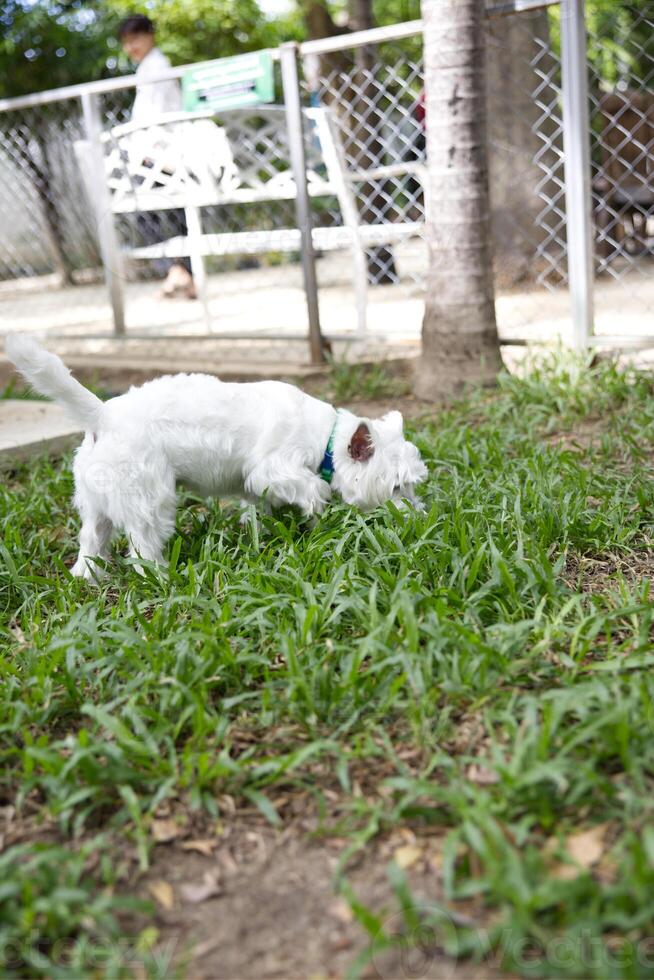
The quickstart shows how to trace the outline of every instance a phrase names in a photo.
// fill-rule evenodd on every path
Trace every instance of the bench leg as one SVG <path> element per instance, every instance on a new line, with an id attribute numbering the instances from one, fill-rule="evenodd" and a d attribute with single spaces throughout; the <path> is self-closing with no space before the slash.
<path id="1" fill-rule="evenodd" d="M 367 302 L 368 280 L 366 254 L 360 243 L 356 241 L 353 246 L 354 260 L 354 274 L 356 301 L 357 317 L 357 333 L 359 337 L 364 338 L 367 332 Z"/>
<path id="2" fill-rule="evenodd" d="M 185 210 L 191 269 L 198 298 L 202 305 L 204 322 L 207 332 L 212 332 L 212 325 L 208 302 L 206 278 L 206 272 L 201 247 L 202 230 L 200 212 L 199 208 L 188 206 Z"/>

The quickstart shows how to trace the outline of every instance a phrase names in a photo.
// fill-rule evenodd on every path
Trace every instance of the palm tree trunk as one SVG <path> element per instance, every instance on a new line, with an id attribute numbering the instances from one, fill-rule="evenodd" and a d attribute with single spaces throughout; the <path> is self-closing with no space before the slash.
<path id="1" fill-rule="evenodd" d="M 417 368 L 415 389 L 417 396 L 434 401 L 458 392 L 468 384 L 493 380 L 501 367 L 495 312 L 490 233 L 486 100 L 484 0 L 423 0 L 428 178 L 426 235 L 429 249 L 429 271 L 422 336 L 423 352 Z"/>

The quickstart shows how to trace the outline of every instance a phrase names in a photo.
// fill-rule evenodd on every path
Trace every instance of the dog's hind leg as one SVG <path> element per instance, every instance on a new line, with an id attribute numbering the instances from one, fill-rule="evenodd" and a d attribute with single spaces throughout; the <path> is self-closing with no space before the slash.
<path id="1" fill-rule="evenodd" d="M 104 576 L 104 570 L 99 564 L 93 561 L 94 557 L 108 558 L 110 541 L 114 525 L 107 511 L 107 498 L 104 492 L 104 483 L 107 469 L 101 464 L 94 469 L 89 469 L 95 458 L 94 453 L 95 441 L 93 436 L 87 434 L 86 438 L 76 454 L 74 463 L 75 489 L 74 501 L 82 521 L 79 538 L 79 552 L 77 560 L 71 570 L 73 576 L 93 580 Z"/>
<path id="2" fill-rule="evenodd" d="M 173 533 L 175 526 L 176 498 L 174 486 L 167 492 L 163 492 L 155 499 L 147 498 L 137 501 L 132 501 L 131 514 L 124 527 L 129 543 L 129 553 L 131 557 L 139 558 L 159 564 L 164 564 L 163 547 Z"/>
<path id="3" fill-rule="evenodd" d="M 101 513 L 86 508 L 82 515 L 82 526 L 80 532 L 80 544 L 78 558 L 71 570 L 71 575 L 91 580 L 102 577 L 105 573 L 101 566 L 93 561 L 94 557 L 108 558 L 109 554 L 109 548 L 113 527 L 111 520 Z"/>

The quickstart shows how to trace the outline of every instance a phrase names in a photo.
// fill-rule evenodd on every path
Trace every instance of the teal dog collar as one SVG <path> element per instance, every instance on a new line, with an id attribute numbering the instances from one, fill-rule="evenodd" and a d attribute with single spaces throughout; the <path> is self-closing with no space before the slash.
<path id="1" fill-rule="evenodd" d="M 328 440 L 326 450 L 319 468 L 319 474 L 324 481 L 331 485 L 334 473 L 334 466 L 333 449 L 340 410 L 337 410 L 337 415 Z"/>

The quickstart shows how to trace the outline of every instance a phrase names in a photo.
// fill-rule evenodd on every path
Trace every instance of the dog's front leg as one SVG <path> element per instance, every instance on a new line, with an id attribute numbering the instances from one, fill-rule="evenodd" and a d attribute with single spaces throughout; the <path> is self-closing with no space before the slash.
<path id="1" fill-rule="evenodd" d="M 331 488 L 323 479 L 307 469 L 303 471 L 301 481 L 297 487 L 297 495 L 294 502 L 306 517 L 316 517 L 322 514 L 331 497 Z"/>
<path id="2" fill-rule="evenodd" d="M 163 548 L 170 535 L 169 527 L 161 528 L 154 525 L 143 524 L 139 526 L 128 529 L 127 534 L 129 545 L 129 556 L 136 559 L 140 558 L 158 565 L 166 565 L 163 553 Z M 134 566 L 137 573 L 143 574 L 142 566 L 137 562 Z"/>
<path id="3" fill-rule="evenodd" d="M 299 508 L 305 516 L 309 517 L 321 514 L 330 499 L 331 493 L 329 485 L 310 469 L 306 467 L 300 467 L 296 470 L 289 467 L 287 461 L 283 460 L 277 468 L 269 459 L 265 466 L 253 470 L 246 483 L 246 491 L 266 500 L 273 508 L 290 504 Z"/>
<path id="4" fill-rule="evenodd" d="M 316 517 L 323 512 L 328 503 L 331 496 L 331 491 L 328 483 L 323 480 L 309 469 L 304 469 L 293 479 L 287 479 L 277 484 L 272 484 L 268 489 L 268 498 L 277 507 L 287 504 L 292 504 L 300 509 L 305 517 Z"/>
<path id="5" fill-rule="evenodd" d="M 239 522 L 243 527 L 247 526 L 250 521 L 252 513 L 251 509 L 252 505 L 256 506 L 257 510 L 266 516 L 272 515 L 272 507 L 267 498 L 261 499 L 253 497 L 249 500 L 244 498 L 239 501 L 240 511 Z M 256 513 L 253 518 L 256 520 Z"/>

